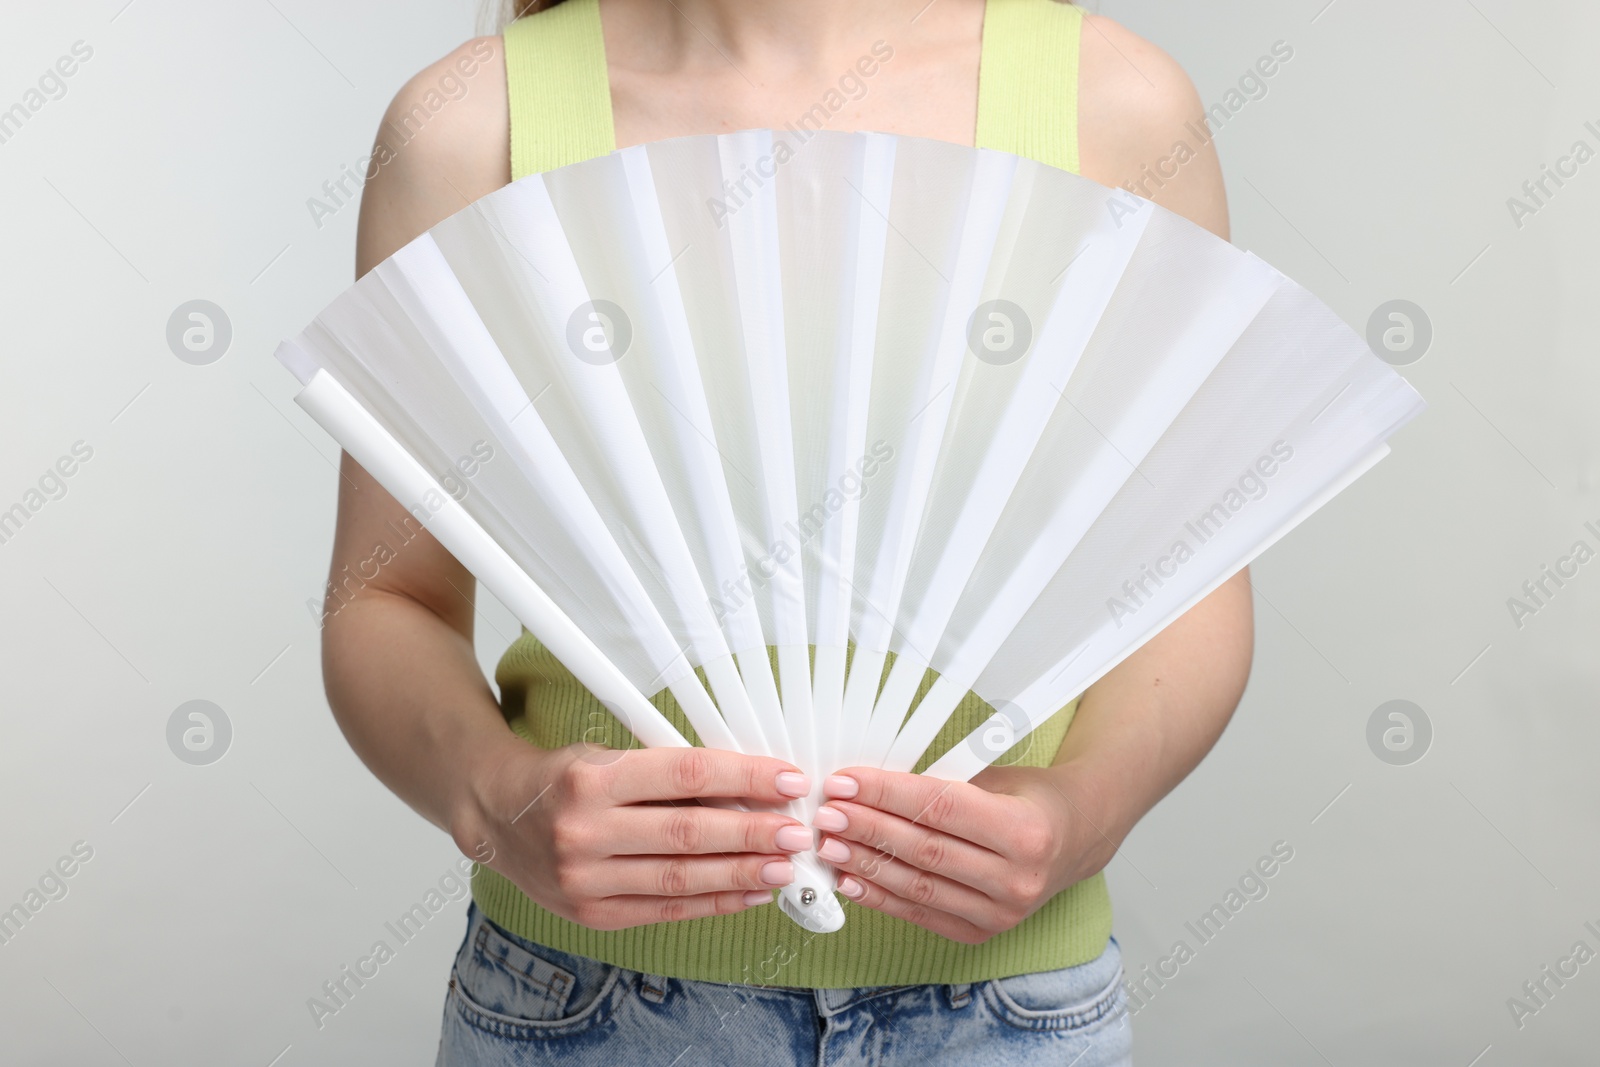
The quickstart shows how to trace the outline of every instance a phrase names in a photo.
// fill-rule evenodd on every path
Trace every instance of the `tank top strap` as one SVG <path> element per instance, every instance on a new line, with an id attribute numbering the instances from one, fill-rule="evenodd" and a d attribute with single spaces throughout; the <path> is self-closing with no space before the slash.
<path id="1" fill-rule="evenodd" d="M 510 121 L 511 167 L 513 180 L 610 153 L 616 146 L 610 92 L 598 0 L 569 0 L 512 22 L 503 32 Z"/>
<path id="2" fill-rule="evenodd" d="M 976 146 L 1005 151 L 1075 173 L 1079 171 L 1078 113 L 1079 56 L 1083 11 L 1076 4 L 1053 0 L 987 0 L 980 62 Z"/>
<path id="3" fill-rule="evenodd" d="M 514 179 L 609 153 L 616 144 L 598 0 L 569 0 L 515 21 L 503 31 L 509 103 L 512 175 Z M 977 146 L 1006 151 L 1076 173 L 1079 169 L 1078 116 L 1079 55 L 1083 12 L 1076 4 L 1053 0 L 987 0 L 981 49 L 976 135 Z"/>

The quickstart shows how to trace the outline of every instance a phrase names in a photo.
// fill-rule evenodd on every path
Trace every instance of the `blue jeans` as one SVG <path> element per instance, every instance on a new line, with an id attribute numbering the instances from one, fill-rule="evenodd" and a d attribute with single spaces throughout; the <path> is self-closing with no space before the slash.
<path id="1" fill-rule="evenodd" d="M 1129 1067 L 1131 1042 L 1119 947 L 1113 938 L 1102 957 L 1079 966 L 964 985 L 932 985 L 804 990 L 696 981 L 648 975 L 531 943 L 490 922 L 474 905 L 448 987 L 438 1067 L 562 1064 L 568 1067 L 792 1067 L 835 1067 L 950 1064 L 972 1067 L 1051 1064 L 1063 1067 Z"/>

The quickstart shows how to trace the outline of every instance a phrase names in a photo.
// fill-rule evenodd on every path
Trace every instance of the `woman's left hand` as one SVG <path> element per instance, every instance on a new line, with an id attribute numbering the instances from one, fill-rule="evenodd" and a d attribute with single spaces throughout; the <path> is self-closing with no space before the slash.
<path id="1" fill-rule="evenodd" d="M 990 767 L 968 784 L 864 767 L 847 768 L 825 781 L 826 803 L 813 825 L 824 832 L 820 854 L 841 871 L 840 892 L 853 902 L 903 919 L 958 942 L 978 944 L 1017 925 L 1062 889 L 1101 870 L 1116 848 L 1095 828 L 1058 785 L 1064 767 Z"/>

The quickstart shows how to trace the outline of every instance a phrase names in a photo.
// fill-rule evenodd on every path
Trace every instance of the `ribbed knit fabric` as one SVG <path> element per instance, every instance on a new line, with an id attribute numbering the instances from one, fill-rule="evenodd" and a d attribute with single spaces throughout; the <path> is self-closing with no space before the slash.
<path id="1" fill-rule="evenodd" d="M 989 0 L 986 6 L 980 67 L 976 145 L 999 149 L 1075 173 L 1079 171 L 1078 114 L 1078 60 L 1083 12 L 1076 5 L 1052 0 Z"/>
<path id="2" fill-rule="evenodd" d="M 503 34 L 510 112 L 510 141 L 513 178 L 542 172 L 606 154 L 616 149 L 608 74 L 597 0 L 568 0 L 532 16 L 524 17 L 507 26 Z"/>
<path id="3" fill-rule="evenodd" d="M 816 936 L 795 925 L 774 903 L 734 915 L 608 931 L 594 931 L 548 913 L 496 872 L 481 867 L 472 882 L 475 901 L 493 921 L 535 942 L 652 974 L 712 981 L 824 987 L 974 982 L 1002 976 L 1063 967 L 1097 958 L 1110 935 L 1110 906 L 1102 875 L 1064 890 L 1017 927 L 975 947 L 957 943 L 882 913 L 846 905 L 848 919 L 842 932 Z M 526 632 L 503 656 L 495 675 L 513 731 L 535 745 L 551 749 L 583 740 L 613 748 L 637 747 L 635 740 L 543 645 Z M 1077 708 L 1074 700 L 996 761 L 1003 765 L 1046 766 L 1052 762 Z M 991 715 L 993 708 L 969 692 L 915 769 L 922 770 Z M 691 740 L 698 740 L 671 693 L 662 691 L 651 702 Z M 929 670 L 915 698 L 919 701 L 938 676 Z M 773 956 L 784 965 L 775 977 Z M 768 651 L 776 671 L 776 652 Z"/>
<path id="4" fill-rule="evenodd" d="M 840 933 L 816 935 L 797 927 L 774 903 L 729 916 L 608 931 L 593 931 L 548 913 L 498 873 L 481 867 L 473 881 L 474 900 L 490 919 L 531 941 L 650 974 L 709 981 L 758 983 L 809 988 L 968 982 L 1077 965 L 1100 956 L 1111 932 L 1111 907 L 1103 876 L 1097 875 L 1061 892 L 1020 925 L 976 947 L 959 944 L 897 919 L 846 903 L 848 922 Z M 613 151 L 615 141 L 597 0 L 567 0 L 553 8 L 516 21 L 505 32 L 514 179 Z M 1071 170 L 1077 169 L 1078 8 L 1052 0 L 989 0 L 986 11 L 979 84 L 977 143 Z M 514 732 L 539 747 L 555 748 L 585 740 L 616 748 L 634 747 L 632 735 L 526 630 L 496 667 L 502 707 Z M 997 762 L 1045 767 L 1053 761 L 1077 707 L 1074 700 Z M 970 692 L 916 767 L 920 771 L 986 719 L 994 709 Z M 698 740 L 671 694 L 663 690 L 651 700 L 690 740 Z M 937 676 L 929 671 L 916 698 L 920 700 Z"/>

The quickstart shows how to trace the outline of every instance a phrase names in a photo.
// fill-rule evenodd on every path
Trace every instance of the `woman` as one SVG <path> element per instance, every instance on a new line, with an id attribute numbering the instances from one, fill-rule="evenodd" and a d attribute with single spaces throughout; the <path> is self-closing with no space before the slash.
<path id="1" fill-rule="evenodd" d="M 447 1002 L 439 1063 L 1069 1063 L 1084 1067 L 1131 1062 L 1118 952 L 1101 871 L 1135 823 L 1200 761 L 1226 725 L 1249 674 L 1253 614 L 1244 574 L 1227 583 L 1055 716 L 1012 761 L 961 785 L 858 767 L 831 776 L 815 827 L 853 907 L 843 933 L 811 936 L 778 913 L 771 889 L 791 881 L 789 855 L 812 845 L 812 830 L 781 814 L 733 812 L 693 803 L 704 796 L 778 802 L 809 790 L 797 769 L 774 759 L 703 750 L 632 750 L 616 722 L 526 633 L 500 662 L 498 703 L 473 656 L 473 579 L 426 534 L 388 562 L 324 628 L 325 674 L 331 705 L 351 745 L 382 780 L 483 865 Z M 514 178 L 647 140 L 756 127 L 782 128 L 802 117 L 837 130 L 868 129 L 1005 149 L 1114 185 L 1125 184 L 1226 237 L 1227 217 L 1218 164 L 1209 144 L 1189 143 L 1182 165 L 1152 181 L 1150 169 L 1205 120 L 1191 84 L 1168 56 L 1110 21 L 1053 0 L 810 0 L 570 0 L 553 6 L 522 2 L 504 36 L 474 40 L 419 75 L 394 98 L 361 210 L 357 265 L 363 273 L 435 223 Z M 332 570 L 357 563 L 404 510 L 346 456 Z M 969 694 L 953 731 L 981 721 L 986 706 Z"/>

